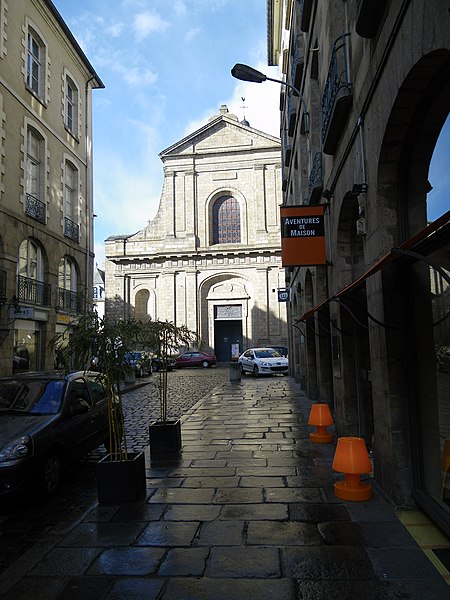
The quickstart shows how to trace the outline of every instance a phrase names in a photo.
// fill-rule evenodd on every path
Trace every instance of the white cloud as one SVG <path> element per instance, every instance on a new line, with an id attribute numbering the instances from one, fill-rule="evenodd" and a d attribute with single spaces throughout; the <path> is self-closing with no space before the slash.
<path id="1" fill-rule="evenodd" d="M 280 135 L 280 118 L 279 105 L 280 85 L 273 82 L 267 82 L 260 84 L 240 81 L 236 80 L 236 84 L 232 97 L 225 100 L 221 104 L 226 104 L 230 112 L 238 117 L 239 121 L 243 120 L 244 116 L 253 128 L 277 137 Z M 219 115 L 219 105 L 206 110 L 200 117 L 188 122 L 183 135 L 187 135 L 206 125 L 211 116 Z M 259 63 L 255 68 L 274 78 L 278 78 L 278 73 Z"/>
<path id="2" fill-rule="evenodd" d="M 106 28 L 106 33 L 107 33 L 113 37 L 116 38 L 120 36 L 124 28 L 124 23 L 116 23 L 111 25 Z"/>
<path id="3" fill-rule="evenodd" d="M 145 86 L 152 85 L 157 79 L 157 74 L 152 71 L 148 69 L 142 69 L 138 67 L 121 67 L 121 71 L 124 79 L 129 85 L 134 86 Z"/>
<path id="4" fill-rule="evenodd" d="M 189 42 L 200 33 L 201 29 L 199 28 L 193 28 L 189 30 L 188 30 L 186 34 L 185 35 L 185 41 L 188 42 Z"/>
<path id="5" fill-rule="evenodd" d="M 187 13 L 187 7 L 184 1 L 182 0 L 176 0 L 173 4 L 173 8 L 176 15 L 179 16 L 185 16 Z"/>
<path id="6" fill-rule="evenodd" d="M 141 13 L 136 15 L 134 19 L 134 28 L 137 35 L 138 39 L 143 39 L 147 37 L 152 33 L 157 32 L 162 32 L 166 30 L 170 23 L 162 19 L 159 15 L 147 12 L 145 13 Z"/>

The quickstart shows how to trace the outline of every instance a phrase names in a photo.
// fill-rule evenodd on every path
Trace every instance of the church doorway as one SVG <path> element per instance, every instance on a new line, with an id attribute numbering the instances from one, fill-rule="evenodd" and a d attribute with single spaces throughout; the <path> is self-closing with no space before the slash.
<path id="1" fill-rule="evenodd" d="M 233 354 L 237 350 L 238 354 L 242 353 L 243 349 L 242 320 L 242 305 L 220 305 L 214 307 L 214 346 L 218 362 L 231 362 Z"/>

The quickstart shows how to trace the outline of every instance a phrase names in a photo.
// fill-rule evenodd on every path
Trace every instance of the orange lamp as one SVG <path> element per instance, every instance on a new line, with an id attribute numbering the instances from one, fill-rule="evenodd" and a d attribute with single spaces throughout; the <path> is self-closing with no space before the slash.
<path id="1" fill-rule="evenodd" d="M 345 474 L 345 479 L 334 484 L 334 492 L 337 497 L 346 500 L 360 501 L 369 500 L 372 496 L 372 485 L 360 482 L 360 475 L 372 472 L 372 465 L 363 438 L 355 437 L 342 437 L 338 439 L 332 466 L 332 469 Z"/>
<path id="2" fill-rule="evenodd" d="M 327 431 L 326 427 L 333 424 L 333 419 L 328 404 L 317 403 L 312 405 L 308 422 L 309 425 L 316 426 L 316 432 L 310 434 L 310 441 L 318 443 L 328 443 L 333 441 L 333 434 Z"/>

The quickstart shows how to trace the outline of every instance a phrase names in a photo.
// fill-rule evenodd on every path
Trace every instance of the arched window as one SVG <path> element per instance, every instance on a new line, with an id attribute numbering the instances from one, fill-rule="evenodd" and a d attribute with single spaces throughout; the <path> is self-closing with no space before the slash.
<path id="1" fill-rule="evenodd" d="M 77 275 L 76 266 L 73 260 L 66 256 L 61 259 L 59 266 L 58 273 L 57 308 L 75 312 L 81 312 L 81 299 L 77 292 Z"/>
<path id="2" fill-rule="evenodd" d="M 228 195 L 220 197 L 216 200 L 213 206 L 213 244 L 239 243 L 241 240 L 240 215 L 240 208 L 239 203 L 236 198 Z"/>

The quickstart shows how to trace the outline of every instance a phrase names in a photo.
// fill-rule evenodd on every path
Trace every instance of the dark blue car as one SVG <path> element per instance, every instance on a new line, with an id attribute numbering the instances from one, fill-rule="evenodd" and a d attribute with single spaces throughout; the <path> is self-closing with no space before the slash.
<path id="1" fill-rule="evenodd" d="M 107 394 L 100 373 L 75 372 L 65 376 L 60 373 L 38 373 L 28 372 L 0 379 L 0 496 L 16 493 L 29 488 L 36 488 L 48 494 L 56 489 L 60 481 L 62 470 L 65 464 L 86 454 L 102 444 L 108 445 L 109 435 Z"/>

